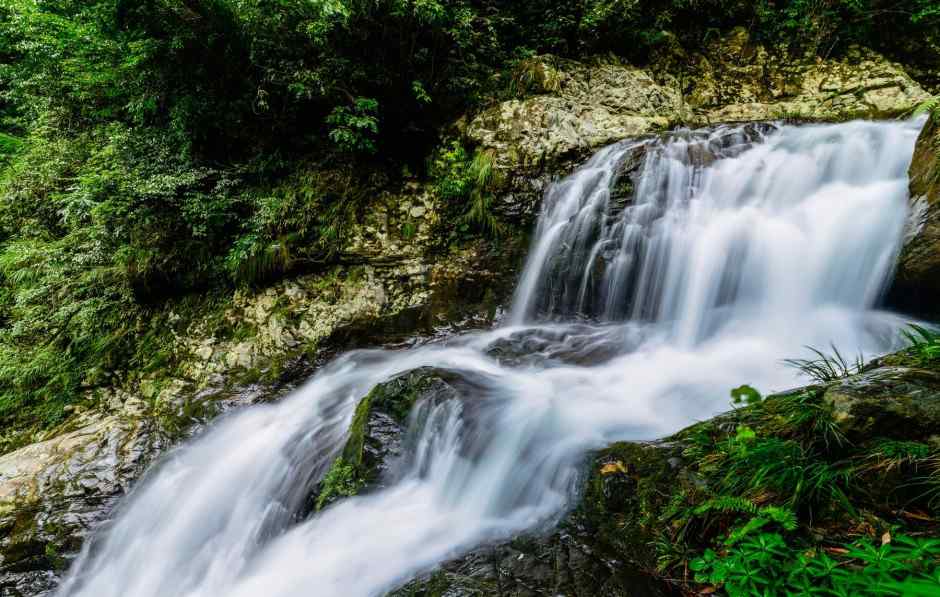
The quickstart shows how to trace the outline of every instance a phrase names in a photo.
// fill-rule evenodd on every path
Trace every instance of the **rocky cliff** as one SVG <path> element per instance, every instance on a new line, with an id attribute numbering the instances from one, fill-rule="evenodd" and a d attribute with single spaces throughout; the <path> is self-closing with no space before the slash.
<path id="1" fill-rule="evenodd" d="M 500 209 L 508 216 L 528 222 L 535 215 L 543 187 L 554 178 L 566 175 L 597 148 L 622 139 L 655 133 L 677 126 L 695 127 L 720 123 L 786 120 L 801 122 L 838 122 L 858 118 L 886 118 L 906 115 L 930 97 L 905 71 L 903 67 L 868 49 L 856 48 L 840 59 L 808 58 L 796 61 L 784 51 L 752 42 L 744 29 L 737 29 L 727 36 L 716 40 L 700 52 L 686 52 L 677 44 L 665 45 L 649 66 L 641 68 L 603 58 L 588 62 L 573 62 L 544 55 L 524 63 L 514 75 L 515 84 L 523 96 L 489 107 L 464 124 L 467 140 L 493 156 L 497 168 L 504 172 Z"/>

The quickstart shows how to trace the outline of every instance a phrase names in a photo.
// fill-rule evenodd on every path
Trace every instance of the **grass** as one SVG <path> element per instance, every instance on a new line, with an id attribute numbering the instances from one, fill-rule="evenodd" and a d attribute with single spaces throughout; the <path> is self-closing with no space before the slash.
<path id="1" fill-rule="evenodd" d="M 940 355 L 940 335 L 934 330 L 915 324 L 910 324 L 907 329 L 901 333 L 910 345 L 909 349 L 917 359 L 920 365 L 928 365 L 935 361 Z"/>
<path id="2" fill-rule="evenodd" d="M 831 344 L 832 353 L 828 354 L 812 347 L 806 347 L 817 356 L 813 359 L 788 359 L 783 362 L 798 370 L 804 375 L 819 383 L 827 383 L 841 379 L 860 372 L 864 366 L 864 358 L 860 353 L 851 362 L 843 356 L 835 345 Z"/>

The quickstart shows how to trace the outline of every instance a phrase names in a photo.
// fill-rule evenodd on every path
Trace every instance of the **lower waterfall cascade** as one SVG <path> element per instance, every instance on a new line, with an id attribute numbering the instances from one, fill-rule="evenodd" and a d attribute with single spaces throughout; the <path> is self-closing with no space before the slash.
<path id="1" fill-rule="evenodd" d="M 728 390 L 746 382 L 766 392 L 800 385 L 799 373 L 781 361 L 805 355 L 810 345 L 870 357 L 902 346 L 899 331 L 909 320 L 876 307 L 891 279 L 909 215 L 907 170 L 922 120 L 898 122 L 852 122 L 830 125 L 747 125 L 676 131 L 658 138 L 623 141 L 601 150 L 576 172 L 547 189 L 530 253 L 503 325 L 492 330 L 466 333 L 401 350 L 357 350 L 337 357 L 287 398 L 226 414 L 195 439 L 168 454 L 129 494 L 111 521 L 88 540 L 56 593 L 60 597 L 378 597 L 425 571 L 478 546 L 553 524 L 574 503 L 584 454 L 618 440 L 654 440 L 729 409 Z M 422 366 L 451 371 L 472 383 L 473 396 L 427 404 L 409 418 L 407 450 L 386 471 L 380 489 L 340 501 L 315 514 L 306 514 L 306 499 L 342 449 L 358 403 L 375 385 Z M 522 354 L 520 360 L 501 359 L 497 346 Z"/>

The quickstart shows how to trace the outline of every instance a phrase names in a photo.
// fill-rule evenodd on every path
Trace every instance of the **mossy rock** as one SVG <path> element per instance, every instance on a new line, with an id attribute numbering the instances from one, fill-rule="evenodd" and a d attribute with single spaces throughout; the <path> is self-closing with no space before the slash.
<path id="1" fill-rule="evenodd" d="M 928 119 L 917 141 L 909 172 L 911 205 L 911 215 L 904 245 L 899 258 L 895 281 L 888 296 L 891 304 L 900 308 L 929 316 L 940 315 L 940 117 L 934 116 Z"/>
<path id="2" fill-rule="evenodd" d="M 437 404 L 443 401 L 460 398 L 461 394 L 457 387 L 460 377 L 458 373 L 434 368 L 420 368 L 400 375 L 375 387 L 358 405 L 351 423 L 347 441 L 341 453 L 319 486 L 313 498 L 317 511 L 341 498 L 367 490 L 381 488 L 383 475 L 403 452 L 403 442 L 409 418 L 415 406 L 420 403 Z"/>
<path id="3" fill-rule="evenodd" d="M 834 418 L 850 441 L 860 444 L 875 436 L 913 441 L 924 441 L 940 434 L 940 372 L 917 367 L 883 366 L 843 379 L 825 389 L 824 399 L 833 409 Z"/>
<path id="4" fill-rule="evenodd" d="M 543 595 L 589 595 L 649 597 L 679 594 L 655 576 L 655 551 L 648 545 L 653 539 L 651 514 L 665 505 L 682 472 L 675 455 L 679 450 L 678 445 L 619 443 L 599 452 L 590 459 L 580 505 L 560 522 L 554 531 L 521 536 L 504 543 L 482 547 L 443 566 L 440 570 L 417 579 L 390 594 L 395 597 L 465 597 L 499 594 L 506 597 L 525 597 Z"/>

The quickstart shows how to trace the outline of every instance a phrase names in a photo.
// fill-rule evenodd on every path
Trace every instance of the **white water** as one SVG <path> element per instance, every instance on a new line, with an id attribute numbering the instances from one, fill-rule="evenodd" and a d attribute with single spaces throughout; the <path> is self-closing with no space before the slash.
<path id="1" fill-rule="evenodd" d="M 747 382 L 767 391 L 795 385 L 799 380 L 779 360 L 804 354 L 806 344 L 871 355 L 893 348 L 902 319 L 872 308 L 889 278 L 907 213 L 906 172 L 920 123 L 852 123 L 831 126 L 783 127 L 775 132 L 724 129 L 713 134 L 685 133 L 652 145 L 637 184 L 637 198 L 624 209 L 608 202 L 617 170 L 637 143 L 620 144 L 603 150 L 584 168 L 549 191 L 530 258 L 519 285 L 510 326 L 405 351 L 358 351 L 340 357 L 287 399 L 227 416 L 199 439 L 171 454 L 128 498 L 113 524 L 87 545 L 57 594 L 62 597 L 351 597 L 380 595 L 418 573 L 477 545 L 554 521 L 570 502 L 584 452 L 617 439 L 653 439 L 728 408 L 728 389 Z M 357 401 L 375 385 L 399 373 L 425 365 L 454 370 L 465 380 L 462 399 L 422 405 L 412 417 L 406 454 L 375 493 L 345 500 L 312 517 L 302 517 L 305 498 L 340 449 Z M 514 367 L 488 355 L 494 345 L 521 355 Z"/>

